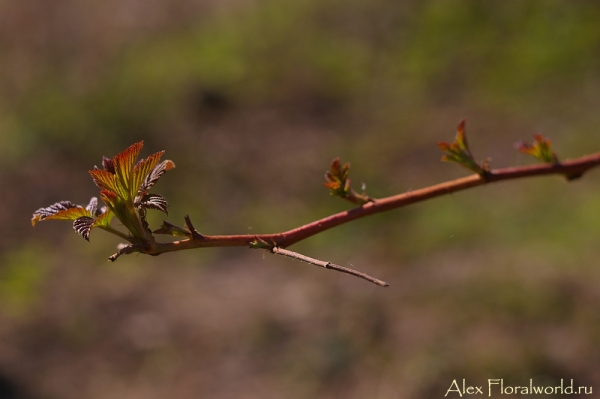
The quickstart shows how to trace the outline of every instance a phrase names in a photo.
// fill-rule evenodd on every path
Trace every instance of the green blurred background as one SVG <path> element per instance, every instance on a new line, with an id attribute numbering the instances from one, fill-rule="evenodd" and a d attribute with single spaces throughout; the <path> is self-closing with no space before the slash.
<path id="1" fill-rule="evenodd" d="M 352 162 L 351 176 L 357 189 L 365 181 L 370 196 L 381 197 L 467 175 L 460 167 L 439 162 L 438 141 L 452 141 L 458 121 L 465 116 L 471 148 L 479 160 L 491 156 L 492 168 L 535 163 L 512 148 L 513 143 L 539 132 L 551 138 L 561 159 L 600 151 L 600 4 L 594 1 L 310 0 L 109 0 L 101 2 L 68 0 L 0 1 L 0 225 L 0 398 L 58 399 L 191 398 L 442 398 L 454 378 L 483 386 L 489 378 L 504 378 L 507 385 L 524 385 L 531 379 L 552 386 L 564 379 L 600 390 L 600 271 L 597 266 L 600 231 L 600 184 L 597 170 L 570 184 L 557 177 L 508 182 L 458 193 L 341 226 L 291 247 L 308 255 L 358 269 L 390 282 L 386 290 L 351 277 L 246 249 L 205 249 L 152 257 L 131 255 L 109 264 L 119 239 L 94 230 L 89 244 L 76 235 L 68 223 L 49 222 L 30 228 L 32 211 L 64 199 L 83 204 L 98 192 L 86 171 L 140 139 L 146 141 L 143 156 L 164 149 L 178 167 L 165 175 L 154 190 L 170 200 L 169 221 L 181 225 L 186 213 L 205 234 L 270 233 L 289 229 L 349 207 L 344 201 L 330 197 L 321 182 L 333 157 Z M 164 216 L 152 214 L 155 227 Z"/>

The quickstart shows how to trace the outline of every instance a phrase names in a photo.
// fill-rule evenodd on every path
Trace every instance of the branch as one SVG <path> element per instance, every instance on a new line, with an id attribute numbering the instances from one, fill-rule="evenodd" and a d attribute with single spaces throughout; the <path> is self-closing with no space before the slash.
<path id="1" fill-rule="evenodd" d="M 288 246 L 345 223 L 367 216 L 481 185 L 506 180 L 555 174 L 562 175 L 569 181 L 580 177 L 590 169 L 600 165 L 600 152 L 573 160 L 561 162 L 552 149 L 550 140 L 538 134 L 532 144 L 522 142 L 515 144 L 517 149 L 534 157 L 545 164 L 492 170 L 487 160 L 480 164 L 474 158 L 469 148 L 465 131 L 465 119 L 457 125 L 457 133 L 453 143 L 439 142 L 438 146 L 444 152 L 443 161 L 458 163 L 477 174 L 381 199 L 376 199 L 352 189 L 349 177 L 349 163 L 341 166 L 339 158 L 334 159 L 325 177 L 325 186 L 333 194 L 360 206 L 353 209 L 331 215 L 288 231 L 273 234 L 208 236 L 198 233 L 189 216 L 184 217 L 187 228 L 177 226 L 165 221 L 159 230 L 151 232 L 146 219 L 147 208 L 167 212 L 168 202 L 161 196 L 148 191 L 165 172 L 176 166 L 171 160 L 160 161 L 163 151 L 136 162 L 144 142 L 137 142 L 111 159 L 103 158 L 103 169 L 94 168 L 90 173 L 100 190 L 100 198 L 107 205 L 99 210 L 97 198 L 92 198 L 87 206 L 76 205 L 69 201 L 61 201 L 45 208 L 40 208 L 34 213 L 31 221 L 33 225 L 42 220 L 72 220 L 74 229 L 87 240 L 92 227 L 102 228 L 128 241 L 109 259 L 114 262 L 119 256 L 137 252 L 156 256 L 168 252 L 207 247 L 244 246 L 267 249 L 272 253 L 294 258 L 318 266 L 350 274 L 382 286 L 388 285 L 384 282 L 357 271 L 286 250 Z M 153 233 L 180 236 L 185 239 L 168 243 L 156 243 Z M 111 228 L 109 222 L 115 216 L 129 231 L 129 236 Z"/>
<path id="2" fill-rule="evenodd" d="M 550 175 L 563 175 L 569 181 L 580 177 L 589 170 L 600 165 L 600 152 L 594 154 L 556 164 L 546 164 L 507 168 L 489 170 L 483 175 L 476 174 L 396 195 L 379 199 L 372 199 L 368 202 L 358 207 L 331 215 L 285 232 L 270 234 L 236 235 L 201 235 L 194 231 L 194 239 L 188 239 L 167 243 L 155 243 L 141 252 L 153 255 L 182 250 L 207 247 L 248 246 L 256 247 L 251 243 L 260 241 L 268 243 L 272 243 L 273 247 L 284 248 L 327 230 L 363 217 L 398 208 L 448 194 L 491 183 L 528 177 L 534 177 Z"/>

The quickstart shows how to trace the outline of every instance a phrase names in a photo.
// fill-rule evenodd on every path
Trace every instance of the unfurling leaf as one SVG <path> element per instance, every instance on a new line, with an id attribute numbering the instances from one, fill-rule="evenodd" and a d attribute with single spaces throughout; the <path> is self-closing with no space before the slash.
<path id="1" fill-rule="evenodd" d="M 528 154 L 541 161 L 542 162 L 555 164 L 559 163 L 556 153 L 552 151 L 551 144 L 551 140 L 542 136 L 541 134 L 535 134 L 534 137 L 534 142 L 530 144 L 524 141 L 517 142 L 514 147 L 521 152 Z"/>
<path id="2" fill-rule="evenodd" d="M 86 207 L 86 210 L 93 216 L 97 216 L 97 213 L 98 200 L 96 197 L 92 197 L 89 203 Z M 103 211 L 100 211 L 98 214 L 103 213 Z"/>
<path id="3" fill-rule="evenodd" d="M 85 239 L 89 242 L 89 237 L 90 231 L 94 224 L 94 219 L 90 217 L 86 216 L 82 216 L 74 221 L 73 226 L 77 233 L 81 235 Z"/>
<path id="4" fill-rule="evenodd" d="M 146 194 L 141 200 L 138 206 L 145 209 L 153 209 L 161 211 L 168 214 L 167 207 L 168 209 L 168 204 L 165 198 L 160 195 L 156 194 Z"/>
<path id="5" fill-rule="evenodd" d="M 102 164 L 104 169 L 112 174 L 115 174 L 115 169 L 113 160 L 104 156 L 103 157 Z"/>
<path id="6" fill-rule="evenodd" d="M 322 184 L 330 190 L 330 195 L 338 196 L 356 204 L 364 204 L 373 200 L 364 193 L 360 194 L 356 193 L 351 187 L 351 182 L 349 178 L 349 172 L 350 164 L 346 163 L 342 168 L 339 158 L 335 158 L 331 163 L 329 171 L 326 172 L 325 177 L 326 182 Z"/>
<path id="7" fill-rule="evenodd" d="M 466 119 L 460 121 L 457 127 L 457 133 L 453 143 L 439 142 L 438 143 L 439 148 L 446 154 L 442 157 L 442 161 L 449 162 L 456 162 L 476 173 L 482 175 L 486 173 L 487 169 L 483 167 L 475 161 L 468 145 L 465 130 Z"/>

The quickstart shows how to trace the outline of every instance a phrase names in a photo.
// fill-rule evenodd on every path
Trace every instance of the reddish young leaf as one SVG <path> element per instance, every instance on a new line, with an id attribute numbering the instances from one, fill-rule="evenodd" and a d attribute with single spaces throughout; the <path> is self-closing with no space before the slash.
<path id="1" fill-rule="evenodd" d="M 351 182 L 349 178 L 349 172 L 350 164 L 346 163 L 342 168 L 341 166 L 339 158 L 335 158 L 332 162 L 329 170 L 325 175 L 326 182 L 322 184 L 330 190 L 330 195 L 341 197 L 353 203 L 361 205 L 373 200 L 364 193 L 360 194 L 356 193 L 351 187 Z"/>
<path id="2" fill-rule="evenodd" d="M 531 145 L 525 141 L 521 141 L 515 144 L 515 148 L 521 152 L 530 155 L 544 163 L 550 163 L 555 164 L 559 163 L 556 153 L 552 151 L 551 140 L 542 136 L 541 134 L 535 134 L 534 137 L 534 141 Z"/>
<path id="3" fill-rule="evenodd" d="M 116 180 L 116 175 L 112 173 L 107 170 L 94 169 L 89 171 L 89 172 L 93 179 L 95 184 L 102 190 L 107 190 L 112 192 L 116 194 L 124 194 L 124 192 L 121 188 L 119 184 Z"/>
<path id="4" fill-rule="evenodd" d="M 438 142 L 438 147 L 446 154 L 442 157 L 442 161 L 449 162 L 456 162 L 480 175 L 485 173 L 486 169 L 475 161 L 468 146 L 465 129 L 466 120 L 464 119 L 459 122 L 457 128 L 457 132 L 454 143 Z"/>
<path id="5" fill-rule="evenodd" d="M 132 200 L 137 191 L 137 187 L 133 187 L 133 169 L 136 163 L 136 160 L 143 146 L 143 141 L 133 144 L 124 151 L 116 155 L 113 159 L 116 177 L 120 186 L 124 189 L 127 194 L 127 198 Z"/>
<path id="6" fill-rule="evenodd" d="M 335 158 L 332 162 L 329 170 L 325 175 L 326 183 L 325 181 L 324 186 L 330 189 L 330 194 L 336 196 L 345 197 L 349 194 L 350 190 L 350 179 L 348 179 L 350 163 L 346 163 L 342 169 L 339 158 Z"/>

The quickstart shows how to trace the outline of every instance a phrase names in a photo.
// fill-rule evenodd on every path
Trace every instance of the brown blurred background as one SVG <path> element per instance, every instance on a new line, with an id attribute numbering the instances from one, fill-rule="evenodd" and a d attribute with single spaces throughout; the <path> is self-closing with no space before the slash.
<path id="1" fill-rule="evenodd" d="M 139 139 L 146 141 L 143 156 L 164 149 L 178 167 L 164 176 L 154 190 L 170 200 L 169 221 L 181 225 L 186 213 L 205 234 L 267 233 L 286 230 L 349 207 L 344 201 L 330 197 L 321 182 L 333 157 L 352 162 L 351 176 L 357 189 L 365 181 L 370 196 L 386 196 L 468 174 L 457 166 L 440 162 L 436 142 L 453 140 L 456 123 L 465 116 L 471 148 L 478 159 L 492 157 L 492 168 L 536 162 L 513 150 L 513 143 L 539 132 L 550 137 L 561 159 L 600 151 L 600 5 L 594 1 L 571 1 L 263 0 L 123 0 L 119 1 L 23 0 L 0 2 L 0 300 L 0 399 L 317 398 L 442 398 L 455 378 L 483 386 L 489 378 L 504 378 L 507 385 L 525 385 L 531 377 L 540 384 L 557 385 L 562 378 L 600 391 L 600 270 L 598 266 L 600 231 L 600 186 L 598 170 L 568 184 L 558 177 L 516 181 L 466 191 L 341 226 L 291 247 L 305 254 L 361 270 L 390 282 L 391 288 L 382 289 L 352 277 L 246 249 L 205 249 L 152 257 L 131 255 L 109 264 L 119 239 L 94 230 L 89 244 L 76 235 L 68 223 L 50 222 L 31 228 L 29 220 L 34 209 L 67 199 L 83 205 L 98 192 L 86 171 Z M 154 227 L 164 216 L 152 214 Z"/>

